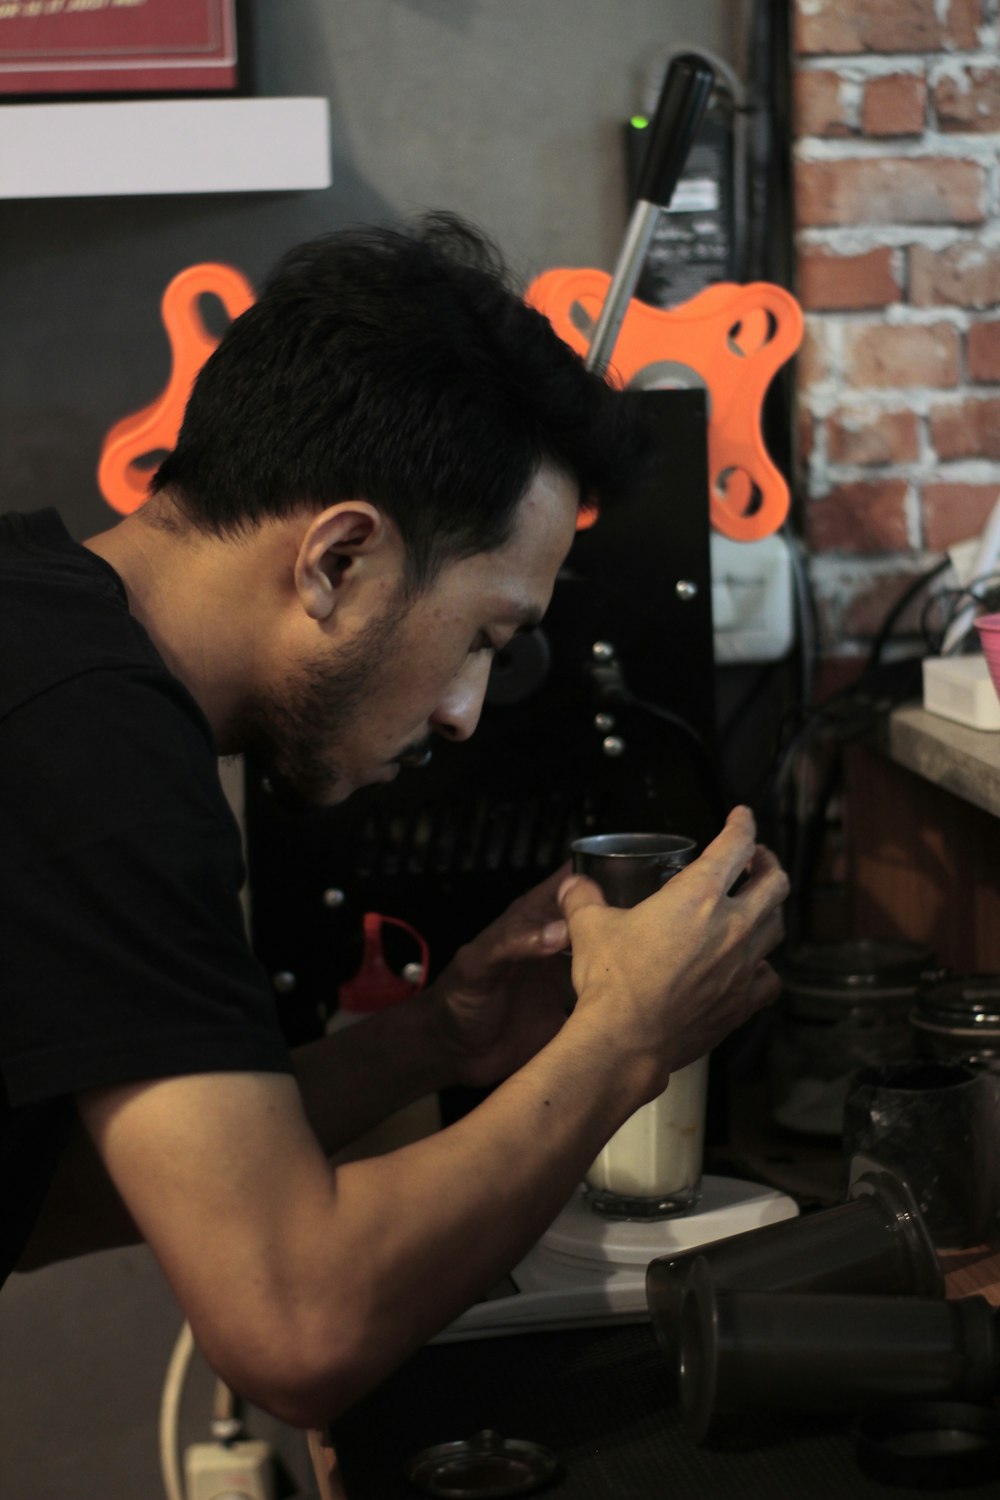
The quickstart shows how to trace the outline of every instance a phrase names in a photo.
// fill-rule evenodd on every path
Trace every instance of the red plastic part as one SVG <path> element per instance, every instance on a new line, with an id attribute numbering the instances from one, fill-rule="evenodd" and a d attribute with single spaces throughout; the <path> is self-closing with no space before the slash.
<path id="1" fill-rule="evenodd" d="M 400 919 L 370 912 L 363 915 L 363 950 L 361 964 L 356 974 L 340 986 L 338 1003 L 340 1012 L 355 1014 L 376 1012 L 401 1002 L 423 989 L 428 970 L 429 956 L 427 942 L 410 924 Z M 420 946 L 422 977 L 419 984 L 414 984 L 392 970 L 385 960 L 382 944 L 382 929 L 385 924 L 395 926 L 410 934 Z"/>

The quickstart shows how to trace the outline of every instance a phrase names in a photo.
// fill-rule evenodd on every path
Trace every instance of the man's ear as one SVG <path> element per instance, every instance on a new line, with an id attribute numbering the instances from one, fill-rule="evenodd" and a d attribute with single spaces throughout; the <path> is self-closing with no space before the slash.
<path id="1" fill-rule="evenodd" d="M 373 551 L 383 538 L 384 522 L 379 509 L 365 500 L 352 500 L 338 503 L 315 515 L 301 538 L 294 567 L 295 587 L 304 609 L 312 619 L 325 620 L 335 608 L 338 591 L 359 559 Z"/>

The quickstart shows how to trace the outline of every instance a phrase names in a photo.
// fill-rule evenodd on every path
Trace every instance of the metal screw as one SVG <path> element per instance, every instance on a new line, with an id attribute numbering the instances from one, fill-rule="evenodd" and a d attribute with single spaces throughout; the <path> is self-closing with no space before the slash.
<path id="1" fill-rule="evenodd" d="M 594 659 L 599 662 L 609 662 L 615 660 L 616 654 L 615 647 L 611 643 L 604 641 L 596 641 L 592 647 L 592 654 Z"/>
<path id="2" fill-rule="evenodd" d="M 262 776 L 260 780 L 260 787 L 262 792 L 269 795 L 273 793 L 273 785 L 271 779 L 267 776 Z"/>
<path id="3" fill-rule="evenodd" d="M 617 758 L 625 753 L 626 745 L 625 741 L 620 736 L 610 735 L 602 741 L 602 748 L 605 755 L 612 758 Z"/>
<path id="4" fill-rule="evenodd" d="M 422 983 L 424 976 L 423 965 L 418 961 L 414 961 L 406 964 L 402 970 L 402 977 L 410 983 L 416 986 Z"/>
<path id="5" fill-rule="evenodd" d="M 330 908 L 337 908 L 344 904 L 346 897 L 343 890 L 336 888 L 328 888 L 322 892 L 322 902 L 325 907 Z"/>
<path id="6" fill-rule="evenodd" d="M 275 991 L 279 994 L 288 994 L 295 989 L 297 982 L 295 974 L 290 971 L 279 971 L 272 976 L 272 984 Z"/>
<path id="7" fill-rule="evenodd" d="M 692 580 L 682 579 L 676 582 L 675 589 L 677 596 L 681 602 L 689 602 L 696 598 L 698 593 L 698 584 Z"/>
<path id="8" fill-rule="evenodd" d="M 612 715 L 605 713 L 596 713 L 594 720 L 594 726 L 596 730 L 603 733 L 607 733 L 615 727 L 615 720 Z"/>

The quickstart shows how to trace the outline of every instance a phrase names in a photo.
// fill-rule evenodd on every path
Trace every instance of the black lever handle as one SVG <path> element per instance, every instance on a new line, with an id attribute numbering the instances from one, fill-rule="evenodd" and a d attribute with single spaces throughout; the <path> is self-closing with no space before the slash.
<path id="1" fill-rule="evenodd" d="M 661 208 L 668 207 L 698 130 L 715 80 L 715 72 L 701 55 L 683 53 L 673 58 L 666 74 L 650 132 L 650 139 L 639 176 L 639 189 L 624 243 L 585 359 L 588 368 L 602 373 L 608 366 L 630 298 L 636 286 Z"/>
<path id="2" fill-rule="evenodd" d="M 637 199 L 668 207 L 694 142 L 716 79 L 715 72 L 706 59 L 697 53 L 681 53 L 672 58 L 665 76 L 653 121 L 647 129 L 649 138 L 639 175 Z"/>

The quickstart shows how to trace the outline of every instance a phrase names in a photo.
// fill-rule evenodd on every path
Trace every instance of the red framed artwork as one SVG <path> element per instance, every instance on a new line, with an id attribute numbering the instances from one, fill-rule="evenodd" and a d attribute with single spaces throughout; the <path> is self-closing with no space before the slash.
<path id="1" fill-rule="evenodd" d="M 241 9 L 236 0 L 0 0 L 0 98 L 103 97 L 246 92 L 247 73 Z"/>

